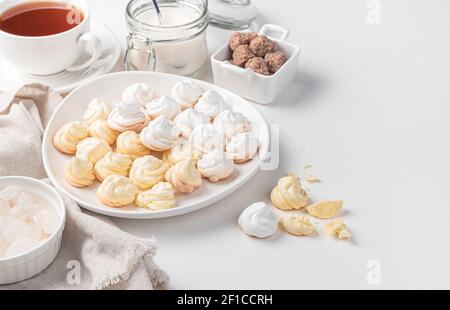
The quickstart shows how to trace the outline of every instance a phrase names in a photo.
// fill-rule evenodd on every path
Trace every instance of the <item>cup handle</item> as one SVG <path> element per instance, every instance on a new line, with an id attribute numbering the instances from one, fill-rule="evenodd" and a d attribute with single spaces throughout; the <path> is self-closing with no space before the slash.
<path id="1" fill-rule="evenodd" d="M 83 50 L 86 50 L 90 52 L 91 56 L 90 58 L 80 64 L 78 63 L 66 69 L 66 71 L 73 72 L 79 71 L 87 68 L 93 65 L 100 57 L 102 53 L 102 45 L 100 39 L 95 35 L 91 33 L 85 33 L 79 37 L 77 44 L 79 49 L 81 50 L 80 55 Z"/>
<path id="2" fill-rule="evenodd" d="M 289 34 L 288 30 L 280 26 L 271 24 L 264 24 L 259 33 L 261 35 L 265 35 L 267 36 L 270 32 L 274 35 L 270 37 L 275 40 L 281 42 L 286 40 Z"/>

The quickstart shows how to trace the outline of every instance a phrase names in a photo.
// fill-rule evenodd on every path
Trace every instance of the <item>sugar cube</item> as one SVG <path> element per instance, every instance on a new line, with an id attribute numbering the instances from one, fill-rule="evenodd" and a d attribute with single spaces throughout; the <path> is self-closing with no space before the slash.
<path id="1" fill-rule="evenodd" d="M 42 239 L 42 232 L 41 228 L 37 225 L 33 224 L 34 225 L 29 225 L 29 231 L 27 237 L 28 238 L 36 240 L 38 240 L 38 241 Z"/>
<path id="2" fill-rule="evenodd" d="M 19 194 L 20 190 L 17 186 L 11 185 L 4 188 L 4 189 L 0 191 L 0 199 L 10 201 L 16 198 Z"/>
<path id="3" fill-rule="evenodd" d="M 0 200 L 0 215 L 7 215 L 9 213 L 10 209 L 10 205 L 9 201 L 5 200 Z"/>
<path id="4" fill-rule="evenodd" d="M 34 216 L 34 221 L 45 233 L 49 234 L 53 234 L 56 230 L 59 224 L 60 219 L 56 211 L 50 210 L 43 210 L 39 212 Z"/>
<path id="5" fill-rule="evenodd" d="M 26 238 L 27 239 L 23 239 L 15 241 L 9 246 L 6 252 L 6 256 L 8 257 L 15 256 L 25 253 L 37 247 L 40 243 L 40 241 L 32 239 Z"/>
<path id="6" fill-rule="evenodd" d="M 29 231 L 29 227 L 27 224 L 20 220 L 13 218 L 9 218 L 8 220 L 7 218 L 5 225 L 1 227 L 1 231 L 4 238 L 8 243 L 13 243 L 13 242 L 27 238 Z"/>

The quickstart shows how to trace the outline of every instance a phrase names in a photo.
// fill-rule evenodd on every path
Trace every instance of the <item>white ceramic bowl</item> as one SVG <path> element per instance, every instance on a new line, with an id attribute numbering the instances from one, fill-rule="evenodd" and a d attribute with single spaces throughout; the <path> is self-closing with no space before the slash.
<path id="1" fill-rule="evenodd" d="M 25 177 L 0 177 L 0 190 L 9 185 L 15 185 L 46 200 L 53 206 L 60 216 L 60 223 L 55 233 L 51 235 L 49 239 L 44 242 L 36 248 L 28 252 L 14 257 L 0 258 L 0 284 L 8 284 L 18 282 L 32 277 L 40 273 L 52 263 L 56 257 L 60 248 L 63 232 L 65 225 L 66 213 L 63 201 L 59 194 L 50 186 L 38 180 Z"/>
<path id="2" fill-rule="evenodd" d="M 277 96 L 291 83 L 296 74 L 300 53 L 300 49 L 296 45 L 286 42 L 289 32 L 285 29 L 277 25 L 265 24 L 261 29 L 259 34 L 264 35 L 277 42 L 281 50 L 287 54 L 287 61 L 275 74 L 268 76 L 258 74 L 251 70 L 234 65 L 229 62 L 232 57 L 228 42 L 211 56 L 211 61 L 215 84 L 227 89 L 245 98 L 261 104 L 268 104 L 274 101 Z"/>
<path id="3" fill-rule="evenodd" d="M 235 173 L 230 179 L 217 183 L 212 183 L 205 180 L 203 186 L 190 194 L 177 194 L 176 200 L 177 206 L 173 209 L 154 211 L 148 209 L 138 208 L 133 204 L 122 208 L 111 208 L 104 205 L 100 202 L 96 194 L 99 183 L 97 182 L 86 188 L 76 188 L 72 186 L 65 180 L 64 172 L 68 162 L 72 156 L 62 154 L 53 146 L 52 139 L 55 133 L 64 125 L 72 121 L 81 120 L 89 102 L 95 98 L 103 98 L 116 105 L 121 99 L 122 91 L 131 84 L 139 82 L 149 83 L 159 95 L 170 95 L 172 89 L 176 83 L 182 80 L 190 80 L 189 78 L 168 74 L 153 72 L 121 72 L 109 74 L 87 82 L 75 90 L 63 100 L 53 115 L 47 126 L 44 136 L 42 149 L 44 166 L 52 184 L 78 203 L 82 207 L 95 212 L 115 217 L 134 219 L 150 219 L 172 217 L 195 211 L 208 206 L 226 197 L 249 181 L 259 170 L 267 156 L 270 138 L 267 124 L 259 112 L 247 101 L 232 93 L 209 83 L 195 80 L 204 90 L 214 90 L 220 93 L 234 109 L 246 115 L 253 124 L 253 132 L 259 138 L 260 148 L 257 157 L 245 164 L 237 165 Z"/>

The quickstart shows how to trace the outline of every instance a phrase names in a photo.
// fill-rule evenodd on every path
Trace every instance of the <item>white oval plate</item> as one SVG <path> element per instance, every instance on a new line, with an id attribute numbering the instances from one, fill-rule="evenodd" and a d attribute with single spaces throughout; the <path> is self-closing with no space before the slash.
<path id="1" fill-rule="evenodd" d="M 196 81 L 206 90 L 215 90 L 221 93 L 234 109 L 245 114 L 252 123 L 256 125 L 254 130 L 259 138 L 261 145 L 258 156 L 247 164 L 237 165 L 236 173 L 228 180 L 214 184 L 205 180 L 203 186 L 190 195 L 176 194 L 177 207 L 168 210 L 156 211 L 138 208 L 133 205 L 118 209 L 111 208 L 101 204 L 96 195 L 96 190 L 99 184 L 98 182 L 87 188 L 79 189 L 71 186 L 64 179 L 65 166 L 71 157 L 58 152 L 52 144 L 52 137 L 60 127 L 69 122 L 77 120 L 81 120 L 89 102 L 95 98 L 104 98 L 115 104 L 119 102 L 123 89 L 130 84 L 138 82 L 144 82 L 149 84 L 157 91 L 158 95 L 169 95 L 173 86 L 179 81 L 187 78 L 169 74 L 146 72 L 120 72 L 103 76 L 90 81 L 82 85 L 65 98 L 50 120 L 44 135 L 42 152 L 44 165 L 49 178 L 54 185 L 86 209 L 103 214 L 115 217 L 134 219 L 152 219 L 176 216 L 195 211 L 210 205 L 224 198 L 248 181 L 259 169 L 268 152 L 269 137 L 267 124 L 258 111 L 249 103 L 240 97 L 217 86 L 201 81 Z"/>

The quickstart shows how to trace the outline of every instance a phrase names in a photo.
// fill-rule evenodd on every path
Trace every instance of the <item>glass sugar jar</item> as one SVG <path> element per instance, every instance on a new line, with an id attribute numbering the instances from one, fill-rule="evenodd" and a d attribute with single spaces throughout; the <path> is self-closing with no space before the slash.
<path id="1" fill-rule="evenodd" d="M 128 45 L 125 57 L 125 66 L 127 70 L 134 70 L 163 72 L 181 75 L 191 75 L 197 72 L 208 59 L 208 54 L 206 38 L 206 31 L 208 24 L 208 0 L 157 0 L 161 12 L 160 19 L 152 0 L 131 0 L 128 4 L 126 10 L 126 18 L 129 34 L 127 39 Z"/>

